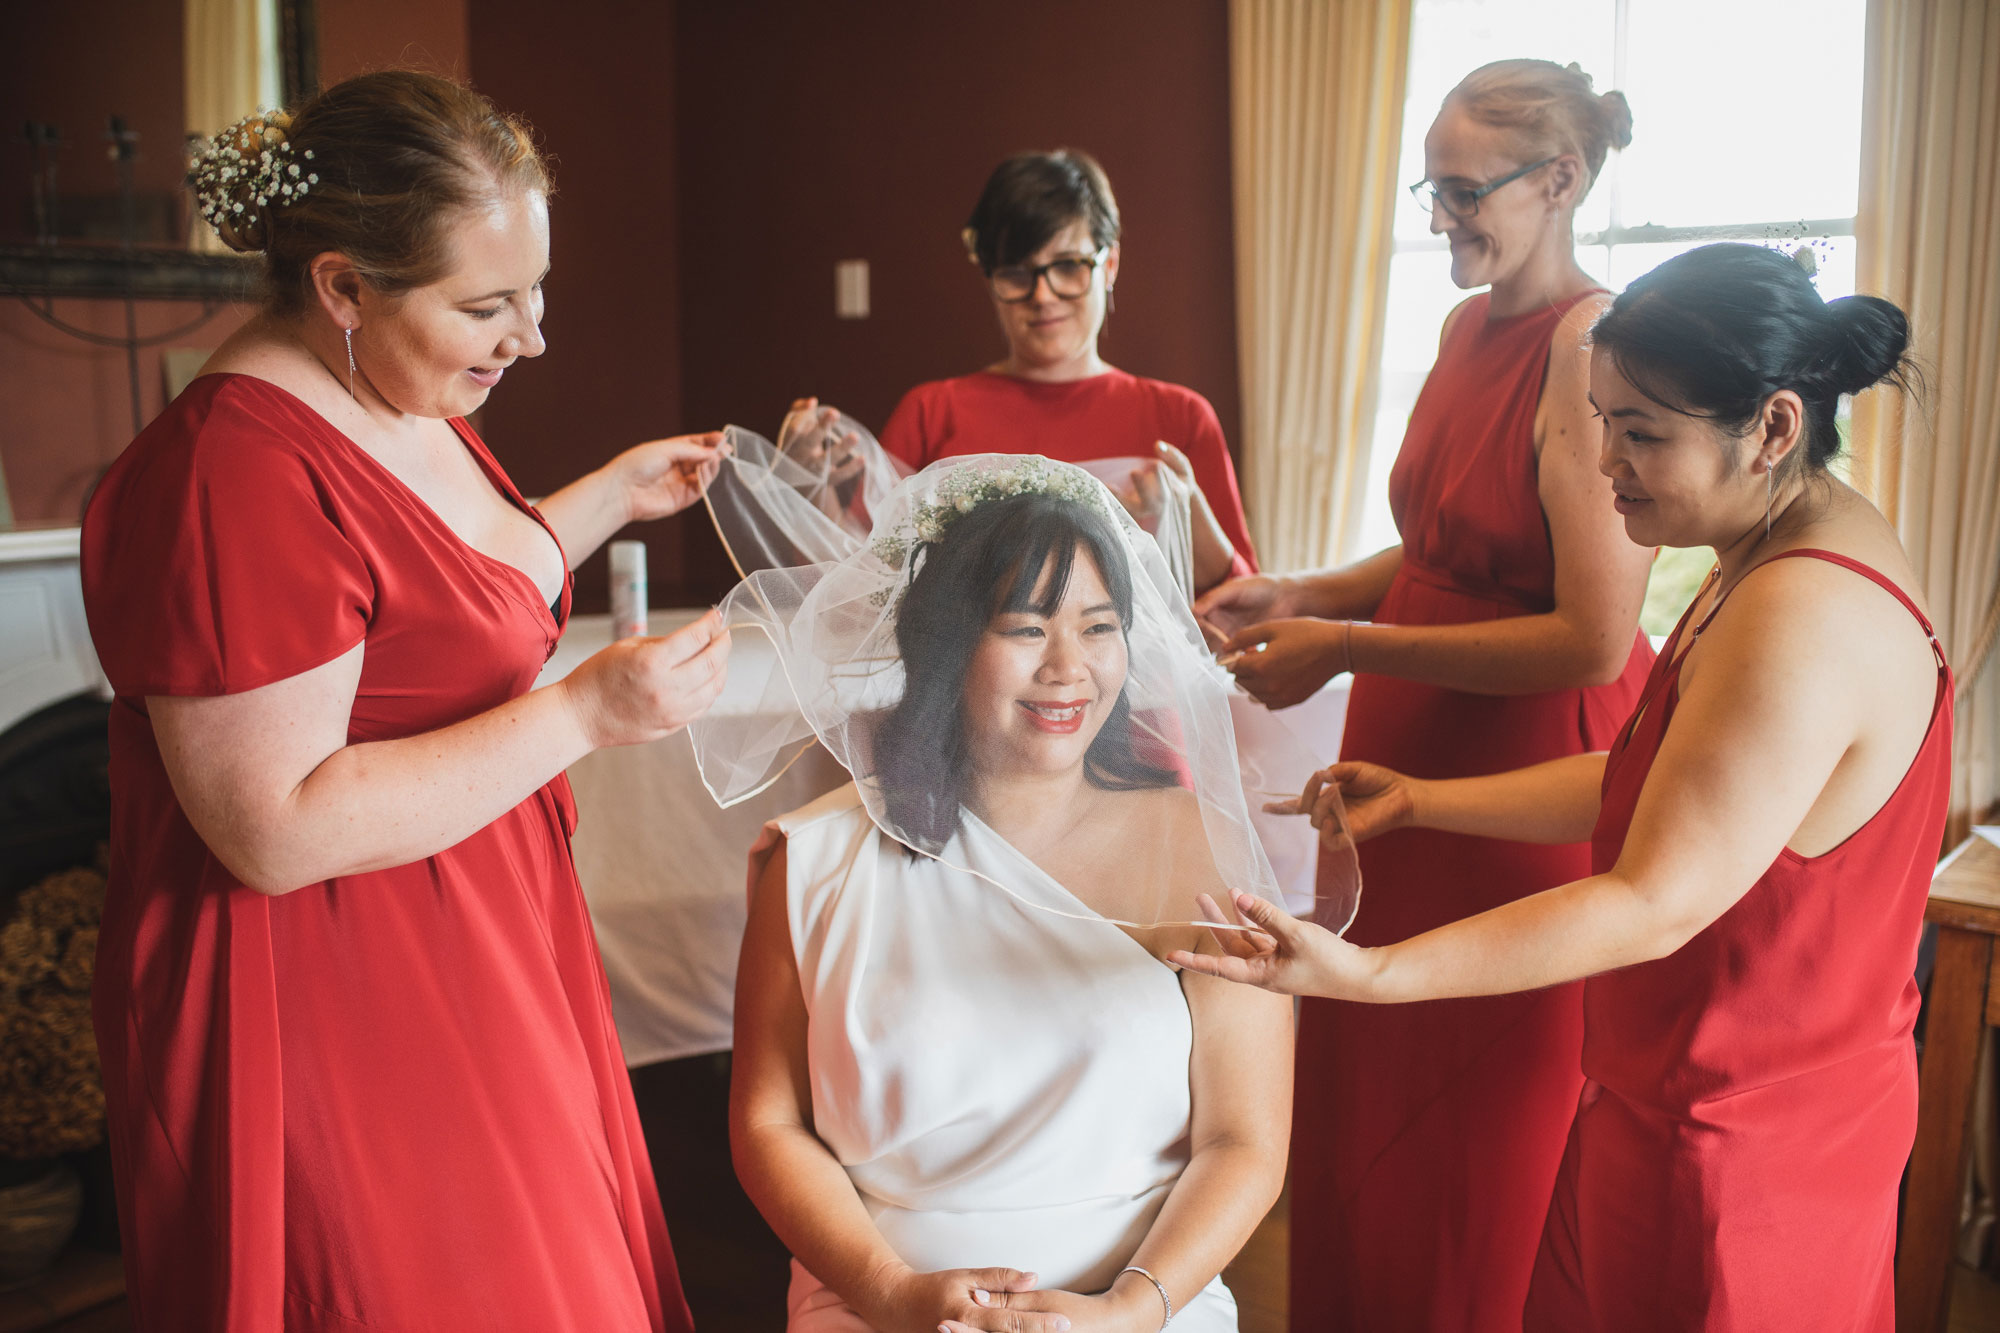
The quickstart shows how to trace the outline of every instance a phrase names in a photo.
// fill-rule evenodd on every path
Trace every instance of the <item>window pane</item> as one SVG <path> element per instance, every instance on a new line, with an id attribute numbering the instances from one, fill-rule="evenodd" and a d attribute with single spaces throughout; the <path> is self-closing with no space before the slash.
<path id="1" fill-rule="evenodd" d="M 1813 247 L 1819 267 L 1814 283 L 1824 300 L 1831 300 L 1855 293 L 1855 238 L 1844 236 L 1820 239 Z M 1615 291 L 1620 291 L 1638 277 L 1668 259 L 1709 243 L 1705 241 L 1618 245 L 1610 250 L 1608 285 Z M 1772 247 L 1790 250 L 1792 242 L 1774 242 Z"/>
<path id="2" fill-rule="evenodd" d="M 1443 321 L 1454 306 L 1471 295 L 1451 283 L 1449 253 L 1429 250 L 1398 254 L 1392 258 L 1381 378 L 1374 435 L 1370 445 L 1370 470 L 1361 534 L 1347 554 L 1371 553 L 1399 540 L 1387 501 L 1387 476 L 1399 448 L 1410 411 L 1435 358 Z"/>
<path id="3" fill-rule="evenodd" d="M 1624 224 L 1694 225 L 1713 222 L 1851 217 L 1857 208 L 1865 0 L 1818 0 L 1810 5 L 1749 0 L 1629 0 L 1625 88 L 1634 110 L 1634 144 L 1624 155 L 1618 184 L 1621 217 Z"/>

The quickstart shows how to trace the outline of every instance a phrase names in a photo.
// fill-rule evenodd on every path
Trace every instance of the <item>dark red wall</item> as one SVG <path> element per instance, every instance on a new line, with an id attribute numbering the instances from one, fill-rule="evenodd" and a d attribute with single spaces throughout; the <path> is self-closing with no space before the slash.
<path id="1" fill-rule="evenodd" d="M 525 491 L 543 494 L 643 438 L 737 422 L 771 434 L 791 396 L 815 392 L 878 428 L 903 391 L 920 380 L 975 370 L 1004 352 L 976 271 L 964 260 L 957 233 L 987 173 L 1003 155 L 1025 148 L 1083 146 L 1105 162 L 1125 216 L 1124 269 L 1103 352 L 1115 365 L 1188 384 L 1212 398 L 1233 441 L 1238 420 L 1231 246 L 1226 7 L 1222 0 L 1098 0 L 1088 6 L 1024 0 L 1004 9 L 895 0 L 843 6 L 792 0 L 568 1 L 554 23 L 548 4 L 523 0 L 320 0 L 324 77 L 406 62 L 466 75 L 502 107 L 528 117 L 557 163 L 546 357 L 515 372 L 483 413 L 480 426 Z M 655 605 L 713 599 L 734 580 L 699 512 L 648 527 Z M 871 262 L 873 316 L 857 323 L 832 317 L 833 264 L 850 257 Z M 142 9 L 176 14 L 147 40 L 155 74 L 178 69 L 178 9 L 150 0 Z M 91 63 L 68 48 L 42 5 L 36 40 L 72 81 Z M 602 609 L 606 582 L 601 558 L 579 572 L 579 607 Z M 91 425 L 93 463 L 117 449 L 127 429 L 108 419 Z M 0 387 L 39 394 L 25 365 L 0 369 Z M 101 0 L 79 0 L 79 14 L 107 14 Z M 116 353 L 84 352 L 115 370 Z"/>
<path id="2" fill-rule="evenodd" d="M 1124 214 L 1123 268 L 1103 354 L 1121 368 L 1190 385 L 1211 398 L 1232 441 L 1239 419 L 1233 299 L 1226 4 L 1219 0 L 1103 0 L 1087 5 L 1028 0 L 1001 7 L 885 0 L 859 5 L 680 0 L 676 90 L 686 418 L 691 426 L 738 422 L 770 435 L 792 395 L 816 392 L 878 429 L 904 390 L 918 381 L 976 370 L 1005 352 L 977 271 L 966 261 L 958 234 L 986 176 L 1003 156 L 1025 148 L 1083 147 L 1103 161 Z M 873 315 L 863 322 L 833 318 L 833 264 L 849 257 L 871 262 Z M 692 548 L 690 579 L 712 593 L 728 585 L 711 544 Z"/>
<path id="3" fill-rule="evenodd" d="M 140 153 L 134 168 L 135 190 L 151 194 L 177 192 L 184 172 L 183 130 L 182 11 L 179 0 L 66 0 L 62 3 L 10 3 L 0 7 L 0 243 L 27 244 L 35 239 L 28 209 L 31 154 L 22 132 L 26 120 L 57 124 L 64 140 L 58 152 L 59 190 L 65 196 L 115 196 L 118 186 L 105 135 L 109 116 L 119 114 L 140 134 Z"/>
<path id="4" fill-rule="evenodd" d="M 556 163 L 544 357 L 515 369 L 482 414 L 481 430 L 525 494 L 536 495 L 559 487 L 631 444 L 692 429 L 682 405 L 679 276 L 676 253 L 674 98 L 674 6 L 575 0 L 562 6 L 563 24 L 553 31 L 544 0 L 470 0 L 470 58 L 475 85 L 501 107 L 527 117 Z M 626 533 L 648 541 L 654 606 L 683 603 L 693 594 L 682 577 L 681 533 L 708 520 L 699 511 Z M 606 609 L 608 574 L 602 553 L 576 573 L 579 610 Z"/>
<path id="5" fill-rule="evenodd" d="M 327 85 L 358 73 L 384 68 L 412 67 L 459 76 L 467 75 L 468 0 L 318 0 L 317 11 L 321 81 Z"/>

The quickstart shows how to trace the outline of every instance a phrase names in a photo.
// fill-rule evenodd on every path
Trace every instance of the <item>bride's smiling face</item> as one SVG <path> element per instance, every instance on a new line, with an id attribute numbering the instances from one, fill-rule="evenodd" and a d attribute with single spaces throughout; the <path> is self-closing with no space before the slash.
<path id="1" fill-rule="evenodd" d="M 991 620 L 968 661 L 962 694 L 965 737 L 981 777 L 1050 776 L 1078 769 L 1123 690 L 1128 664 L 1124 629 L 1117 607 L 1087 546 L 1078 546 L 1061 601 L 1046 616 L 1036 609 L 1003 610 Z M 1031 605 L 1045 605 L 1053 560 L 1038 575 Z"/>

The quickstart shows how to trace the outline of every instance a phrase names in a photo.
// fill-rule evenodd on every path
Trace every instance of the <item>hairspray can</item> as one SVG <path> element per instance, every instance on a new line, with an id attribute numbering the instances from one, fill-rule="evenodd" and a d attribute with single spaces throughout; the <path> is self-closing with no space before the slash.
<path id="1" fill-rule="evenodd" d="M 613 636 L 618 639 L 645 635 L 648 631 L 647 606 L 647 568 L 644 541 L 622 540 L 609 543 L 610 597 L 613 621 Z"/>

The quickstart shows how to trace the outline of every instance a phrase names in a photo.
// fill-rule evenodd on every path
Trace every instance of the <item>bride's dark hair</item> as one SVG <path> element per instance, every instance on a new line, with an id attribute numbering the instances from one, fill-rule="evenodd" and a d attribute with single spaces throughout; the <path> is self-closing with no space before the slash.
<path id="1" fill-rule="evenodd" d="M 883 714 L 875 730 L 873 763 L 891 825 L 924 852 L 937 852 L 956 831 L 972 766 L 963 717 L 963 683 L 971 658 L 994 616 L 1009 611 L 1053 615 L 1065 596 L 1079 551 L 1088 554 L 1103 580 L 1124 630 L 1129 634 L 1133 613 L 1133 583 L 1121 540 L 1105 517 L 1073 501 L 1032 493 L 987 501 L 954 521 L 941 540 L 924 547 L 898 612 L 896 636 L 907 679 L 902 699 Z M 1142 759 L 1133 736 L 1129 701 L 1123 689 L 1083 760 L 1086 781 L 1109 791 L 1179 786 L 1177 773 Z"/>

